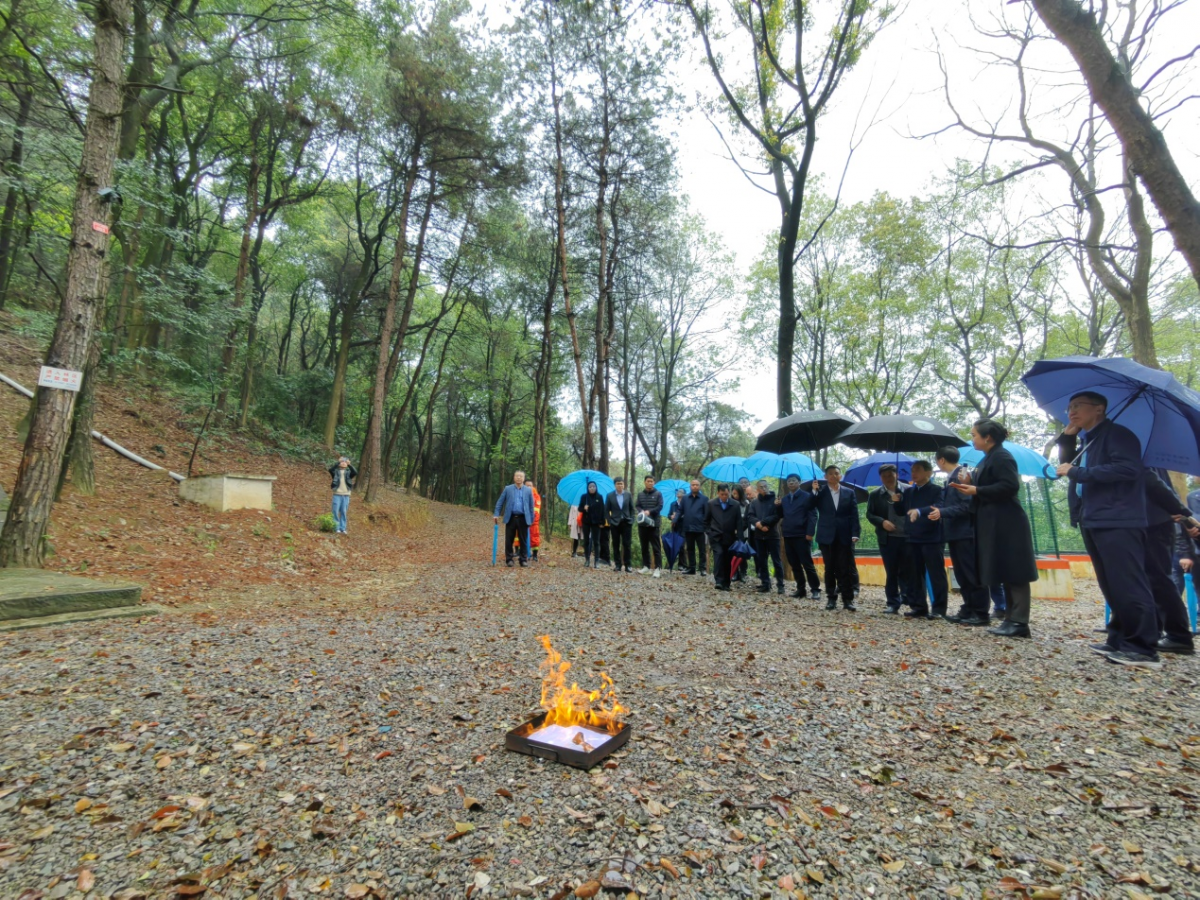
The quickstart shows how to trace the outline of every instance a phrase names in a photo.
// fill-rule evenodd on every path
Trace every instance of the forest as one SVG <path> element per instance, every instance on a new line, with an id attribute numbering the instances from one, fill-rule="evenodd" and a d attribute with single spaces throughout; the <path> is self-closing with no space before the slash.
<path id="1" fill-rule="evenodd" d="M 474 6 L 467 0 L 4 0 L 0 14 L 0 309 L 14 327 L 49 344 L 72 294 L 71 255 L 90 219 L 101 234 L 95 318 L 80 352 L 85 386 L 72 410 L 68 476 L 78 490 L 91 490 L 89 385 L 110 380 L 168 388 L 198 434 L 237 429 L 303 452 L 343 453 L 357 460 L 367 502 L 387 483 L 445 502 L 487 506 L 518 466 L 543 485 L 576 468 L 688 478 L 709 458 L 752 450 L 755 428 L 739 402 L 740 378 L 755 367 L 776 372 L 778 413 L 827 407 L 858 419 L 883 412 L 924 411 L 960 427 L 981 416 L 1002 415 L 1026 444 L 1045 446 L 1053 427 L 1022 392 L 1018 377 L 1037 359 L 1073 354 L 1130 356 L 1197 386 L 1197 285 L 1186 243 L 1104 106 L 1042 14 L 1072 2 L 939 5 L 940 15 L 970 18 L 991 66 L 1012 88 L 1006 99 L 977 97 L 948 74 L 939 86 L 947 123 L 977 148 L 914 197 L 879 191 L 848 203 L 838 182 L 814 174 L 825 116 L 850 95 L 877 36 L 907 9 L 873 0 L 616 3 L 538 0 Z M 1195 52 L 1172 55 L 1156 42 L 1184 13 L 1180 2 L 1089 5 L 1094 35 L 1120 63 L 1150 126 L 1169 138 L 1194 119 Z M 746 178 L 731 165 L 727 191 L 765 189 L 779 208 L 756 259 L 741 267 L 718 226 L 697 212 L 683 188 L 679 116 L 702 108 Z M 93 130 L 110 129 L 111 178 L 96 186 L 85 218 L 76 197 Z M 682 83 L 681 71 L 699 73 L 705 92 Z"/>

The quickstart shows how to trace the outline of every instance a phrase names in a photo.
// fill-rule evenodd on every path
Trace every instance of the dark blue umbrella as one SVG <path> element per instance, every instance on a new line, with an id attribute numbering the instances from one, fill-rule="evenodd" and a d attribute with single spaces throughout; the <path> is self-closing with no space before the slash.
<path id="1" fill-rule="evenodd" d="M 1057 359 L 1040 361 L 1021 377 L 1040 407 L 1063 423 L 1068 423 L 1067 407 L 1071 396 L 1082 391 L 1094 391 L 1108 400 L 1108 418 L 1116 420 L 1137 435 L 1143 450 L 1142 462 L 1148 466 L 1200 476 L 1200 394 L 1177 381 L 1170 373 L 1150 368 L 1126 358 L 1103 359 L 1085 356 L 1070 356 Z"/>
<path id="2" fill-rule="evenodd" d="M 876 453 L 855 461 L 843 474 L 844 480 L 864 487 L 881 486 L 882 482 L 879 476 L 879 470 L 884 464 L 896 465 L 899 481 L 910 482 L 912 458 L 902 453 Z"/>
<path id="3" fill-rule="evenodd" d="M 685 540 L 683 535 L 673 531 L 667 531 L 662 537 L 662 545 L 667 558 L 668 567 L 672 567 L 684 546 Z"/>
<path id="4" fill-rule="evenodd" d="M 596 470 L 579 470 L 562 478 L 557 485 L 557 495 L 563 501 L 572 505 L 577 503 L 585 492 L 589 481 L 596 481 L 598 493 L 603 497 L 614 490 L 615 486 L 612 478 Z"/>

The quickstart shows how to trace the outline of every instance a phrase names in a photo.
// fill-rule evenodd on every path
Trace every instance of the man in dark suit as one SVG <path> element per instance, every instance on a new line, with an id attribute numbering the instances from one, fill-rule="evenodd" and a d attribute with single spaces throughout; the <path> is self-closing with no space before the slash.
<path id="1" fill-rule="evenodd" d="M 1068 423 L 1058 441 L 1060 463 L 1056 474 L 1069 478 L 1068 497 L 1072 523 L 1079 526 L 1102 593 L 1111 611 L 1107 641 L 1091 648 L 1115 664 L 1152 669 L 1162 668 L 1157 649 L 1159 633 L 1157 612 L 1145 573 L 1147 525 L 1145 478 L 1141 444 L 1133 432 L 1107 418 L 1107 399 L 1097 392 L 1082 391 L 1069 398 Z M 1076 447 L 1078 435 L 1086 442 L 1076 463 Z"/>
<path id="2" fill-rule="evenodd" d="M 901 604 L 912 607 L 912 567 L 907 545 L 906 520 L 899 508 L 900 498 L 897 467 L 893 464 L 885 464 L 878 470 L 882 486 L 868 496 L 866 515 L 868 522 L 875 527 L 878 544 L 885 571 L 885 613 L 898 614 Z"/>
<path id="3" fill-rule="evenodd" d="M 931 480 L 932 466 L 927 460 L 916 460 L 910 465 L 914 483 L 902 492 L 901 509 L 909 519 L 907 535 L 910 556 L 913 566 L 914 594 L 914 609 L 904 614 L 911 618 L 944 618 L 947 612 L 948 600 L 948 583 L 944 561 L 944 542 L 938 506 L 942 501 L 942 488 Z M 927 585 L 933 592 L 927 603 Z"/>
<path id="4" fill-rule="evenodd" d="M 505 487 L 494 507 L 494 521 L 498 524 L 503 520 L 505 527 L 505 564 L 509 567 L 513 566 L 513 544 L 519 539 L 519 560 L 521 567 L 526 567 L 529 550 L 529 525 L 534 519 L 534 500 L 531 487 L 525 483 L 525 473 L 519 470 L 514 473 L 513 483 Z"/>
<path id="5" fill-rule="evenodd" d="M 971 499 L 953 488 L 952 484 L 968 480 L 966 467 L 959 465 L 960 453 L 956 447 L 946 446 L 937 451 L 935 458 L 936 464 L 948 477 L 939 506 L 930 512 L 930 519 L 941 522 L 944 538 L 947 544 L 955 577 L 960 587 L 963 604 L 962 609 L 955 615 L 946 617 L 948 621 L 975 627 L 988 626 L 990 590 L 979 582 L 974 533 L 971 517 Z"/>
<path id="6" fill-rule="evenodd" d="M 1194 655 L 1194 641 L 1186 606 L 1172 579 L 1171 573 L 1181 524 L 1179 520 L 1190 517 L 1193 513 L 1180 500 L 1169 479 L 1169 474 L 1166 470 L 1146 468 L 1145 472 L 1148 520 L 1145 571 L 1156 606 L 1159 629 L 1163 636 L 1157 643 L 1157 651 L 1183 655 Z"/>
<path id="7" fill-rule="evenodd" d="M 816 601 L 820 599 L 820 582 L 812 556 L 811 547 L 817 526 L 817 514 L 810 504 L 810 494 L 802 489 L 799 476 L 794 474 L 787 478 L 788 493 L 780 500 L 775 501 L 780 505 L 784 550 L 796 584 L 796 591 L 790 596 L 797 598 L 806 598 L 806 583 Z"/>
<path id="8" fill-rule="evenodd" d="M 846 610 L 855 611 L 852 571 L 854 548 L 861 535 L 861 524 L 859 519 L 857 499 L 853 487 L 842 487 L 840 468 L 832 465 L 825 468 L 826 486 L 821 488 L 820 482 L 815 482 L 808 503 L 818 513 L 817 538 L 825 568 L 825 582 L 827 599 L 826 610 L 836 610 L 838 592 L 841 592 L 843 606 Z"/>
<path id="9" fill-rule="evenodd" d="M 707 549 L 705 545 L 705 536 L 709 499 L 700 491 L 700 480 L 692 479 L 690 483 L 690 491 L 680 500 L 680 514 L 685 541 L 686 565 L 682 573 L 686 575 L 695 575 L 699 565 L 699 573 L 702 577 L 707 575 Z"/>
<path id="10" fill-rule="evenodd" d="M 713 556 L 713 564 L 716 589 L 722 591 L 730 591 L 732 560 L 728 551 L 736 540 L 741 522 L 741 507 L 731 499 L 728 485 L 720 484 L 717 491 L 717 498 L 709 502 L 706 514 L 706 529 Z"/>
<path id="11" fill-rule="evenodd" d="M 625 572 L 632 573 L 631 549 L 632 529 L 634 518 L 634 498 L 624 490 L 624 480 L 618 477 L 614 481 L 615 489 L 606 497 L 606 514 L 612 541 L 612 552 L 614 572 L 620 572 L 623 566 Z"/>

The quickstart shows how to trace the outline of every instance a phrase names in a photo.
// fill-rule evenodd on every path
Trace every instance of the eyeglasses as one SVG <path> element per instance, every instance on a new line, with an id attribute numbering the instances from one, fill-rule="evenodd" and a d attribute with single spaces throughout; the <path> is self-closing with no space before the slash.
<path id="1" fill-rule="evenodd" d="M 1096 407 L 1103 405 L 1092 401 L 1075 401 L 1068 406 L 1068 412 L 1078 411 L 1081 407 L 1088 406 Z"/>

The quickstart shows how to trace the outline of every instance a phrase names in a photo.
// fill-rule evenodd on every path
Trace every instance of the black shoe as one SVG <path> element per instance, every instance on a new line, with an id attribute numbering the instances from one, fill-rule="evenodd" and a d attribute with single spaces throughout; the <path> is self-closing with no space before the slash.
<path id="1" fill-rule="evenodd" d="M 982 627 L 990 625 L 990 619 L 982 615 L 968 615 L 957 620 L 957 624 L 965 626 L 976 627 Z"/>
<path id="2" fill-rule="evenodd" d="M 963 609 L 952 615 L 948 615 L 944 616 L 947 622 L 958 623 L 971 615 L 967 610 Z"/>
<path id="3" fill-rule="evenodd" d="M 1089 645 L 1089 650 L 1102 656 L 1106 656 L 1111 653 L 1116 652 L 1116 648 L 1106 642 L 1104 643 Z"/>
<path id="4" fill-rule="evenodd" d="M 527 567 L 527 564 L 528 565 L 526 560 L 520 560 L 519 564 L 521 568 L 522 567 Z"/>
<path id="5" fill-rule="evenodd" d="M 918 619 L 925 620 L 928 616 L 928 612 L 924 610 L 917 610 L 913 609 L 903 613 L 903 617 L 911 619 Z"/>
<path id="6" fill-rule="evenodd" d="M 625 568 L 625 572 L 628 573 L 632 574 L 633 571 L 631 567 L 627 566 Z"/>
<path id="7" fill-rule="evenodd" d="M 807 595 L 805 592 L 798 590 L 792 592 L 789 596 L 795 599 L 807 599 Z"/>
<path id="8" fill-rule="evenodd" d="M 831 611 L 837 608 L 837 601 L 832 599 L 827 602 L 826 607 L 825 607 L 827 611 Z"/>
<path id="9" fill-rule="evenodd" d="M 697 570 L 689 568 L 684 568 L 681 572 L 682 575 L 695 575 Z"/>
<path id="10" fill-rule="evenodd" d="M 769 593 L 771 589 L 769 583 L 764 585 L 760 585 L 756 588 L 756 592 L 761 593 Z"/>
<path id="11" fill-rule="evenodd" d="M 701 569 L 699 573 L 700 577 L 705 578 L 707 577 L 707 573 L 705 569 Z M 694 571 L 693 574 L 695 574 Z"/>
<path id="12" fill-rule="evenodd" d="M 780 583 L 776 585 L 776 590 L 777 594 L 781 595 L 785 595 L 785 589 L 784 584 Z"/>
<path id="13" fill-rule="evenodd" d="M 731 592 L 731 587 L 727 584 L 716 584 L 715 587 L 716 591 Z"/>
<path id="14" fill-rule="evenodd" d="M 843 608 L 848 611 L 857 611 L 857 608 L 853 600 L 847 603 L 843 603 Z"/>
<path id="15" fill-rule="evenodd" d="M 947 619 L 945 612 L 931 611 L 927 617 L 932 620 L 935 619 Z"/>
<path id="16" fill-rule="evenodd" d="M 856 599 L 858 597 L 860 590 L 857 586 L 853 590 L 853 595 Z"/>
<path id="17" fill-rule="evenodd" d="M 811 590 L 813 599 L 819 601 L 821 598 L 821 588 L 815 588 Z"/>
<path id="18" fill-rule="evenodd" d="M 889 605 L 885 607 L 884 614 L 895 615 L 899 615 L 899 607 Z"/>
<path id="19" fill-rule="evenodd" d="M 998 627 L 988 629 L 988 633 L 998 636 L 1007 637 L 1016 637 L 1027 638 L 1031 637 L 1030 629 L 1027 624 L 1017 623 L 1010 620 L 1007 620 Z"/>
<path id="20" fill-rule="evenodd" d="M 1161 638 L 1156 645 L 1158 651 L 1182 655 L 1194 655 L 1195 651 L 1192 642 L 1182 642 L 1167 638 Z"/>
<path id="21" fill-rule="evenodd" d="M 505 563 L 506 567 L 513 567 L 515 563 L 511 560 L 506 560 Z"/>
<path id="22" fill-rule="evenodd" d="M 1162 668 L 1162 663 L 1157 655 L 1150 656 L 1131 652 L 1118 651 L 1108 654 L 1105 658 L 1110 662 L 1122 665 L 1156 670 Z"/>

